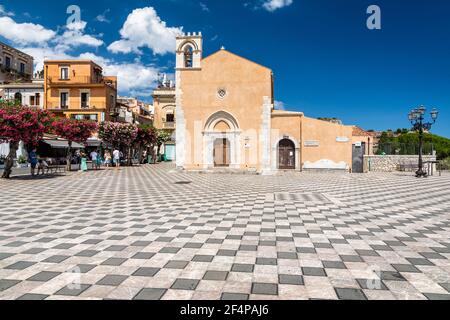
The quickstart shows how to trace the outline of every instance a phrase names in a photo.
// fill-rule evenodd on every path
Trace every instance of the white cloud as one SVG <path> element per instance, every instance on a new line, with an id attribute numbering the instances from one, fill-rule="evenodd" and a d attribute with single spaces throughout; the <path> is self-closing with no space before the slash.
<path id="1" fill-rule="evenodd" d="M 205 3 L 201 2 L 199 4 L 202 10 L 202 11 L 206 12 L 210 12 L 210 9 L 209 8 Z"/>
<path id="2" fill-rule="evenodd" d="M 280 101 L 275 101 L 274 104 L 275 109 L 278 110 L 285 110 L 285 106 L 284 102 Z"/>
<path id="3" fill-rule="evenodd" d="M 101 47 L 104 43 L 103 41 L 98 39 L 91 35 L 85 34 L 84 33 L 87 23 L 83 21 L 75 22 L 70 24 L 66 26 L 64 33 L 56 38 L 57 47 L 61 47 L 62 50 L 67 50 L 75 47 L 82 46 Z"/>
<path id="4" fill-rule="evenodd" d="M 263 8 L 270 12 L 280 9 L 284 7 L 290 6 L 293 2 L 293 0 L 265 0 L 265 1 L 262 6 L 263 6 Z"/>
<path id="5" fill-rule="evenodd" d="M 147 65 L 138 60 L 131 62 L 118 62 L 95 54 L 90 52 L 85 52 L 81 54 L 73 54 L 73 49 L 82 46 L 98 47 L 102 45 L 103 41 L 84 33 L 87 25 L 84 21 L 70 24 L 63 28 L 59 33 L 46 29 L 41 26 L 29 23 L 19 24 L 7 17 L 0 17 L 0 35 L 8 39 L 20 50 L 34 57 L 35 67 L 36 72 L 42 70 L 45 60 L 68 59 L 89 59 L 94 61 L 103 67 L 104 73 L 106 75 L 118 77 L 119 92 L 121 95 L 140 96 L 151 96 L 152 88 L 157 84 L 158 74 L 162 72 L 159 68 L 153 65 Z"/>
<path id="6" fill-rule="evenodd" d="M 1 36 L 16 43 L 23 44 L 40 43 L 48 41 L 55 37 L 56 33 L 52 30 L 47 29 L 40 25 L 31 23 L 17 23 L 9 17 L 0 17 L 0 36 Z"/>
<path id="7" fill-rule="evenodd" d="M 106 16 L 110 11 L 109 7 L 108 9 L 105 10 L 102 14 L 98 15 L 95 19 L 96 21 L 105 23 L 109 23 L 111 22 Z"/>
<path id="8" fill-rule="evenodd" d="M 0 4 L 0 16 L 14 16 L 15 14 L 13 12 L 9 11 L 6 10 L 4 6 Z"/>
<path id="9" fill-rule="evenodd" d="M 176 35 L 182 32 L 182 27 L 167 27 L 166 22 L 162 21 L 153 7 L 147 7 L 139 9 L 135 9 L 128 17 L 120 31 L 121 39 L 112 43 L 107 49 L 114 53 L 133 53 L 141 54 L 140 48 L 144 48 L 146 47 L 152 50 L 154 54 L 162 55 L 174 51 Z"/>

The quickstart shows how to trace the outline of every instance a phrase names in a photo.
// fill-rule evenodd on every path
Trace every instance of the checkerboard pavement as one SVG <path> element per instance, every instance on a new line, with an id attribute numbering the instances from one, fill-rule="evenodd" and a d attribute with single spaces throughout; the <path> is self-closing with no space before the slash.
<path id="1" fill-rule="evenodd" d="M 311 174 L 289 173 L 267 176 L 222 174 L 192 174 L 175 171 L 171 164 L 72 174 L 67 176 L 32 180 L 21 178 L 0 182 L 0 299 L 195 299 L 238 299 L 450 299 L 450 174 L 421 180 L 402 173 L 356 175 L 340 174 Z"/>

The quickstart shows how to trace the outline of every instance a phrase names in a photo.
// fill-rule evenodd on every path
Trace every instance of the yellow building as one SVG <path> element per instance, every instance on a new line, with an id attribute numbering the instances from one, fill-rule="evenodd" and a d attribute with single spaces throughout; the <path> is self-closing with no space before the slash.
<path id="1" fill-rule="evenodd" d="M 64 116 L 68 118 L 94 120 L 98 122 L 109 121 L 113 119 L 117 114 L 116 106 L 117 96 L 117 77 L 112 77 L 104 76 L 102 68 L 91 60 L 52 60 L 44 62 L 44 77 L 45 81 L 44 88 L 44 108 L 52 112 L 56 115 Z"/>
<path id="2" fill-rule="evenodd" d="M 165 154 L 167 159 L 173 161 L 176 159 L 175 135 L 176 127 L 176 117 L 175 110 L 176 112 L 175 95 L 175 88 L 170 81 L 164 81 L 153 91 L 153 97 L 154 119 L 153 124 L 156 129 L 168 131 L 172 135 L 173 139 L 165 144 L 161 153 Z"/>
<path id="3" fill-rule="evenodd" d="M 270 69 L 222 49 L 206 58 L 202 57 L 202 33 L 177 36 L 176 65 L 175 112 L 176 124 L 176 160 L 178 168 L 189 170 L 206 170 L 216 168 L 227 168 L 267 173 L 279 170 L 337 170 L 350 171 L 353 165 L 352 154 L 353 127 L 341 125 L 306 117 L 303 113 L 274 110 L 273 74 Z M 160 116 L 155 102 L 155 123 Z"/>

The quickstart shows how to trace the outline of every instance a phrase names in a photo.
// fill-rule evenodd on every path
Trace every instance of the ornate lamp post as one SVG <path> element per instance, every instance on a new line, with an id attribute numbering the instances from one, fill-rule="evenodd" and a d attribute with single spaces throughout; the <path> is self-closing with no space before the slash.
<path id="1" fill-rule="evenodd" d="M 432 122 L 425 122 L 425 117 L 426 109 L 423 105 L 418 108 L 414 109 L 409 113 L 408 117 L 413 126 L 413 130 L 419 132 L 419 168 L 416 173 L 416 177 L 420 178 L 421 177 L 427 177 L 427 173 L 423 169 L 423 143 L 424 131 L 430 131 L 433 124 L 435 124 L 439 114 L 439 113 L 434 107 L 430 114 L 431 116 Z"/>

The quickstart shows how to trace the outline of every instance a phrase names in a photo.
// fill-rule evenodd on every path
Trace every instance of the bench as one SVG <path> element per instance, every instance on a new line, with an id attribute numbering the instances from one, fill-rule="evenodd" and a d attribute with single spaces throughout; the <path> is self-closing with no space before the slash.
<path id="1" fill-rule="evenodd" d="M 402 163 L 398 165 L 398 170 L 401 171 L 405 172 L 408 171 L 413 171 L 418 168 L 418 165 L 413 163 Z"/>
<path id="2" fill-rule="evenodd" d="M 56 174 L 61 173 L 65 174 L 66 172 L 66 167 L 65 165 L 61 165 L 49 164 L 47 168 L 46 169 L 46 174 Z"/>

